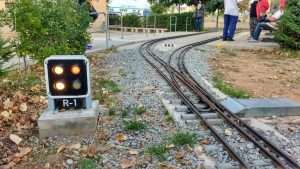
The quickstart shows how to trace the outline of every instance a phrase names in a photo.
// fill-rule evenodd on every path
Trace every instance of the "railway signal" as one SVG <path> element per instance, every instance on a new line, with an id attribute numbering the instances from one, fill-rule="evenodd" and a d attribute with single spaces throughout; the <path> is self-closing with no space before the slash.
<path id="1" fill-rule="evenodd" d="M 85 109 L 91 107 L 91 92 L 89 62 L 87 58 L 83 56 L 79 55 L 62 55 L 58 56 L 51 56 L 45 60 L 45 70 L 46 84 L 49 103 L 49 108 L 54 110 L 69 109 Z"/>

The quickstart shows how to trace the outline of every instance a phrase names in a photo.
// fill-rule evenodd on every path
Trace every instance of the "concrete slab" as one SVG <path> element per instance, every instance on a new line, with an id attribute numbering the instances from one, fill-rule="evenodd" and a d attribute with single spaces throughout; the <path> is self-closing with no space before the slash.
<path id="1" fill-rule="evenodd" d="M 257 42 L 249 42 L 248 40 L 249 36 L 249 32 L 244 32 L 237 34 L 235 37 L 235 41 L 232 42 L 219 40 L 220 41 L 213 42 L 207 45 L 214 47 L 220 48 L 235 49 L 266 49 L 270 50 L 278 48 L 280 48 L 280 45 L 274 42 L 269 41 L 267 42 L 261 42 L 263 41 Z M 262 33 L 261 38 L 261 39 L 272 38 L 273 38 L 272 36 Z"/>
<path id="2" fill-rule="evenodd" d="M 243 106 L 244 110 L 240 111 L 239 114 L 244 117 L 257 117 L 278 116 L 299 116 L 300 114 L 300 104 L 294 101 L 290 100 L 286 98 L 268 98 L 264 99 L 238 99 L 237 102 Z"/>
<path id="3" fill-rule="evenodd" d="M 99 107 L 98 102 L 94 101 L 91 109 L 84 110 L 80 110 L 64 112 L 56 112 L 54 113 L 48 110 L 45 110 L 38 120 L 39 134 L 40 138 L 59 136 L 91 136 L 95 133 L 97 125 L 97 118 L 100 111 Z"/>
<path id="4" fill-rule="evenodd" d="M 242 104 L 233 99 L 229 97 L 228 96 L 225 100 L 221 101 L 221 105 L 222 105 L 226 108 L 231 112 L 234 113 L 238 113 L 244 110 L 245 108 Z"/>

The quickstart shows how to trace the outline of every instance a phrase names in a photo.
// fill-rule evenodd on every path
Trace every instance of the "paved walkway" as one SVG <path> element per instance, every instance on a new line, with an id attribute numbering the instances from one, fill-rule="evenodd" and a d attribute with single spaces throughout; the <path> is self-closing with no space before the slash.
<path id="1" fill-rule="evenodd" d="M 224 41 L 220 40 L 212 43 L 208 45 L 210 45 L 214 47 L 220 48 L 227 47 L 225 48 L 240 49 L 272 49 L 281 47 L 276 43 L 274 42 L 248 42 L 249 34 L 249 32 L 244 32 L 239 34 L 238 33 L 235 37 L 235 41 L 234 42 Z M 263 32 L 261 38 L 271 38 L 271 36 L 264 35 L 264 33 Z"/>
<path id="2" fill-rule="evenodd" d="M 124 32 L 124 38 L 121 38 L 121 32 L 113 31 L 112 31 L 110 35 L 109 46 L 110 47 L 123 45 L 140 42 L 153 39 L 170 36 L 173 36 L 185 34 L 190 34 L 195 32 L 175 32 L 155 33 L 136 33 Z M 106 37 L 105 33 L 93 33 L 92 36 L 92 44 L 91 42 L 92 48 L 86 51 L 86 53 L 88 53 L 97 52 L 97 51 L 106 49 Z"/>

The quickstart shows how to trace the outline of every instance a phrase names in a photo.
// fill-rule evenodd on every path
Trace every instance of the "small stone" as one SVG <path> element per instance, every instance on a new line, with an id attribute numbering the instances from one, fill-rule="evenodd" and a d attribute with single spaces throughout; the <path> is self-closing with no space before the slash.
<path id="1" fill-rule="evenodd" d="M 75 144 L 73 144 L 68 147 L 71 149 L 79 150 L 81 148 L 81 144 L 79 143 Z"/>
<path id="2" fill-rule="evenodd" d="M 23 139 L 17 135 L 13 134 L 9 134 L 11 135 L 9 136 L 10 140 L 16 144 L 17 145 L 19 145 L 22 141 Z"/>
<path id="3" fill-rule="evenodd" d="M 224 132 L 226 136 L 231 136 L 233 134 L 231 129 L 225 129 L 225 132 Z"/>

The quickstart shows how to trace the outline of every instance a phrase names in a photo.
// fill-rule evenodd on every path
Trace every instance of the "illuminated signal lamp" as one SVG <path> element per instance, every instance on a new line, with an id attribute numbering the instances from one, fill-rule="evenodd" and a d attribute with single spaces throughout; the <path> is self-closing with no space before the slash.
<path id="1" fill-rule="evenodd" d="M 47 89 L 48 101 L 49 109 L 57 110 L 74 109 L 89 109 L 92 105 L 91 96 L 90 73 L 89 63 L 88 59 L 84 56 L 80 55 L 58 55 L 56 56 L 51 56 L 45 60 L 44 66 L 45 66 L 46 87 Z"/>

